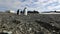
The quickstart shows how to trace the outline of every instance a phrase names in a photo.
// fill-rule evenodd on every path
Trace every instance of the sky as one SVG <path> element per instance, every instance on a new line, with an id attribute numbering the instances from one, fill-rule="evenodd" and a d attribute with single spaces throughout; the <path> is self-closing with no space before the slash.
<path id="1" fill-rule="evenodd" d="M 35 10 L 41 12 L 45 11 L 49 11 L 60 10 L 60 0 L 0 0 L 0 11 L 11 10 L 17 11 L 15 10 L 19 9 L 22 10 L 26 7 L 27 7 L 27 9 L 32 11 Z"/>

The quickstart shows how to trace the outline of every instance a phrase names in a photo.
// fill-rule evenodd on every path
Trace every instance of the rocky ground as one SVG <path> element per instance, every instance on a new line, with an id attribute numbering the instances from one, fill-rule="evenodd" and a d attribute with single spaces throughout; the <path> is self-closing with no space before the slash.
<path id="1" fill-rule="evenodd" d="M 60 15 L 59 14 L 55 15 L 49 14 L 51 15 L 38 14 L 35 13 L 34 15 L 33 13 L 26 15 L 28 16 L 22 15 L 18 15 L 10 13 L 0 13 L 0 33 L 2 34 L 3 33 L 8 34 L 6 33 L 13 34 L 60 34 Z"/>

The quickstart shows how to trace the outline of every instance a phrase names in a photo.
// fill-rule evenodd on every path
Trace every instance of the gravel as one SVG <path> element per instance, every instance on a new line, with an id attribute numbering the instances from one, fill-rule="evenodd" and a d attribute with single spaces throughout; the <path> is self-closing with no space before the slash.
<path id="1" fill-rule="evenodd" d="M 59 22 L 60 22 L 60 15 L 57 14 L 57 15 L 42 15 L 42 14 L 33 14 L 33 13 L 29 14 L 26 17 L 25 15 L 16 15 L 16 14 L 12 14 L 12 13 L 0 13 L 0 34 L 1 32 L 7 31 L 7 32 L 12 32 L 12 34 L 55 34 L 56 33 L 59 34 L 60 31 L 60 23 Z M 59 31 L 54 31 L 54 30 L 52 30 L 52 28 L 49 28 L 50 26 L 53 27 L 55 29 L 54 27 L 58 28 L 59 29 Z M 51 25 L 51 23 L 54 24 L 54 27 Z M 48 26 L 49 23 L 49 26 Z M 42 24 L 43 23 L 43 24 Z M 50 30 L 49 29 L 50 29 Z M 54 32 L 53 31 L 54 31 Z"/>

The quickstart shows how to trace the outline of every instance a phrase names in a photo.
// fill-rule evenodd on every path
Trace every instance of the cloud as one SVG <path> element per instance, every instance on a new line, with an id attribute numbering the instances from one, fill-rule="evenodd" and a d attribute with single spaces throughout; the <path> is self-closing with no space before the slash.
<path id="1" fill-rule="evenodd" d="M 60 0 L 0 0 L 0 10 L 9 10 L 7 9 L 15 10 L 20 9 L 24 9 L 24 7 L 27 7 L 28 10 L 36 10 L 41 11 L 45 11 L 58 10 L 60 7 Z"/>
<path id="2" fill-rule="evenodd" d="M 21 2 L 14 0 L 15 1 L 11 0 L 7 0 L 3 1 L 5 0 L 0 0 L 0 6 L 4 7 L 5 9 L 5 7 L 10 9 L 11 8 L 17 8 L 21 3 Z M 0 7 L 0 9 L 1 9 L 1 8 Z"/>

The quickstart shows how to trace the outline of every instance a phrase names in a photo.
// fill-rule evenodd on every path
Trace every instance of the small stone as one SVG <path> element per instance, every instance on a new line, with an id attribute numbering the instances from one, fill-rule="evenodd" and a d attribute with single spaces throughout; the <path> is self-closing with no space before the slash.
<path id="1" fill-rule="evenodd" d="M 55 30 L 52 31 L 55 32 Z"/>
<path id="2" fill-rule="evenodd" d="M 30 27 L 28 31 L 31 31 L 33 29 L 31 28 Z"/>

